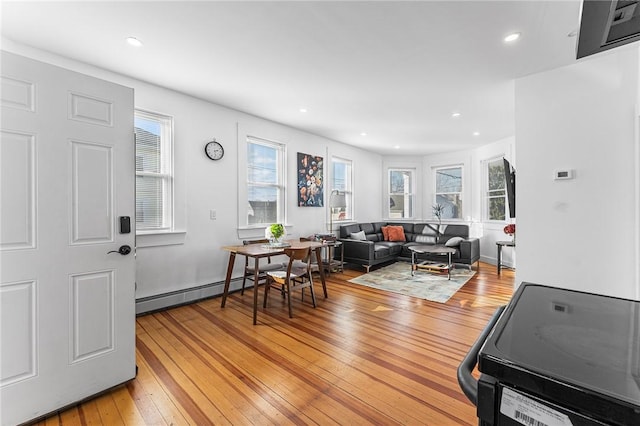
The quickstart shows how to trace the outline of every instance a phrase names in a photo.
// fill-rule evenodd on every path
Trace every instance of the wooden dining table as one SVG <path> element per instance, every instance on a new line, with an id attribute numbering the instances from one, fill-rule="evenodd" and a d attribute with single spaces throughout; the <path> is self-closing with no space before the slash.
<path id="1" fill-rule="evenodd" d="M 267 257 L 285 254 L 285 248 L 303 248 L 308 247 L 315 251 L 320 276 L 325 299 L 328 297 L 322 260 L 322 249 L 327 246 L 320 241 L 309 241 L 287 240 L 288 247 L 273 246 L 263 243 L 245 245 L 223 246 L 223 250 L 229 251 L 229 258 L 227 270 L 221 304 L 221 308 L 225 307 L 236 257 L 238 255 L 255 259 L 254 264 L 253 324 L 257 324 L 258 287 L 259 259 Z"/>

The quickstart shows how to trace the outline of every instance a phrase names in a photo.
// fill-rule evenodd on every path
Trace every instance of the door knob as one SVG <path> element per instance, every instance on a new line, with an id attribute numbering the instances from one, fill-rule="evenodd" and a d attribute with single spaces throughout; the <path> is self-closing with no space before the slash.
<path id="1" fill-rule="evenodd" d="M 131 247 L 128 245 L 123 245 L 117 250 L 109 251 L 108 254 L 113 253 L 118 253 L 122 255 L 128 255 L 131 251 Z"/>

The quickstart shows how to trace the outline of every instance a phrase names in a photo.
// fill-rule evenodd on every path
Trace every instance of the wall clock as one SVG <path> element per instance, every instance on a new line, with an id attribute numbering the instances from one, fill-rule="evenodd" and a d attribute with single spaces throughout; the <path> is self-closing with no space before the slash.
<path id="1" fill-rule="evenodd" d="M 215 140 L 208 142 L 205 146 L 205 152 L 208 158 L 212 160 L 217 160 L 221 159 L 224 155 L 224 150 L 221 144 Z"/>

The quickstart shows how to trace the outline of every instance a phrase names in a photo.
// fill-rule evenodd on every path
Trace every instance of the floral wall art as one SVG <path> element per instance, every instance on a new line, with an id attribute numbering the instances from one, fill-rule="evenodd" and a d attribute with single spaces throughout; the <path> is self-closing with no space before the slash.
<path id="1" fill-rule="evenodd" d="M 311 154 L 297 153 L 298 177 L 298 206 L 303 207 L 324 207 L 324 190 L 323 167 L 323 157 L 310 155 Z"/>

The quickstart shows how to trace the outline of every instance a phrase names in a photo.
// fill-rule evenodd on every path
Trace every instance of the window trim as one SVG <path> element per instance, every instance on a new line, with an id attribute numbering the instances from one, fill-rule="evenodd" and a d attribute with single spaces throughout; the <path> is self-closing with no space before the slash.
<path id="1" fill-rule="evenodd" d="M 157 177 L 163 180 L 163 186 L 167 188 L 162 191 L 163 202 L 162 223 L 161 227 L 139 229 L 136 222 L 136 235 L 143 235 L 171 233 L 175 231 L 175 210 L 174 201 L 175 197 L 174 190 L 175 181 L 174 168 L 174 120 L 173 116 L 168 115 L 138 108 L 134 108 L 134 129 L 135 127 L 135 119 L 139 117 L 143 119 L 155 121 L 159 121 L 161 130 L 160 139 L 161 144 L 160 159 L 160 173 L 135 170 L 135 176 L 144 176 Z M 136 139 L 135 146 L 135 150 L 137 154 L 138 148 Z"/>
<path id="2" fill-rule="evenodd" d="M 387 167 L 387 198 L 390 199 L 392 195 L 405 195 L 409 194 L 411 198 L 411 209 L 409 217 L 395 218 L 392 219 L 405 220 L 416 220 L 417 190 L 417 172 L 416 168 L 410 167 Z M 412 191 L 408 193 L 391 193 L 391 171 L 408 172 L 410 173 L 410 184 Z M 391 207 L 389 202 L 385 203 L 386 209 L 386 217 L 391 219 Z"/>
<path id="3" fill-rule="evenodd" d="M 464 221 L 464 212 L 469 207 L 465 207 L 465 201 L 464 197 L 465 189 L 465 168 L 464 164 L 460 163 L 459 164 L 455 164 L 439 166 L 432 167 L 433 177 L 433 193 L 432 206 L 437 203 L 437 196 L 441 194 L 443 195 L 450 194 L 459 194 L 462 205 L 461 211 L 459 213 L 459 217 L 453 218 L 443 218 L 442 221 Z M 453 169 L 458 167 L 460 170 L 460 174 L 461 188 L 460 192 L 437 192 L 437 175 L 438 171 L 448 169 Z M 431 211 L 431 217 L 434 218 L 433 214 Z"/>
<path id="4" fill-rule="evenodd" d="M 276 222 L 287 225 L 287 163 L 287 145 L 277 141 L 247 134 L 244 140 L 244 158 L 245 162 L 244 173 L 244 180 L 239 180 L 244 187 L 244 202 L 245 206 L 239 215 L 239 220 L 238 229 L 256 229 L 265 228 L 268 223 L 263 223 L 249 224 L 248 217 L 248 210 L 246 206 L 249 204 L 249 186 L 256 183 L 249 182 L 249 177 L 248 173 L 249 167 L 249 160 L 248 156 L 250 143 L 276 148 L 277 156 L 277 185 L 269 184 L 260 185 L 266 187 L 277 187 L 278 191 L 276 216 L 277 216 Z M 239 173 L 242 173 L 243 168 L 239 168 Z"/>
<path id="5" fill-rule="evenodd" d="M 503 198 L 505 207 L 504 212 L 504 219 L 490 219 L 488 214 L 489 202 L 489 173 L 488 167 L 491 163 L 500 161 L 501 163 L 505 155 L 497 155 L 483 160 L 482 165 L 482 213 L 481 217 L 483 222 L 500 224 L 501 223 L 506 223 L 508 216 L 508 205 L 506 189 L 506 183 L 503 190 L 504 192 Z M 498 197 L 490 197 L 494 199 Z"/>
<path id="6" fill-rule="evenodd" d="M 327 201 L 326 205 L 327 209 L 327 228 L 331 228 L 330 224 L 333 223 L 333 228 L 337 224 L 342 224 L 354 221 L 354 207 L 353 174 L 353 160 L 337 156 L 331 156 L 330 183 L 330 189 L 327 195 Z M 345 194 L 346 202 L 347 205 L 345 210 L 346 216 L 344 219 L 336 219 L 332 220 L 331 215 L 332 215 L 330 203 L 331 195 L 335 189 Z M 346 189 L 339 189 L 335 187 L 334 167 L 335 163 L 340 163 L 348 165 L 349 173 L 345 185 Z M 329 231 L 333 231 L 333 229 L 329 229 Z"/>

